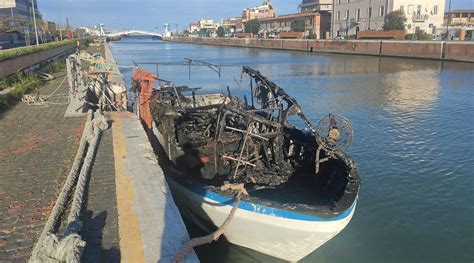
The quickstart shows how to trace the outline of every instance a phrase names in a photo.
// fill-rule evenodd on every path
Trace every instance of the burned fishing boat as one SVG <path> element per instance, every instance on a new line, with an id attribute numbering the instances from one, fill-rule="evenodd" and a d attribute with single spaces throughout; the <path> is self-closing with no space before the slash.
<path id="1" fill-rule="evenodd" d="M 222 185 L 243 184 L 249 195 L 241 197 L 237 211 L 231 222 L 226 228 L 224 235 L 229 242 L 284 260 L 297 261 L 306 256 L 336 235 L 348 224 L 354 213 L 360 185 L 360 181 L 356 166 L 344 151 L 352 141 L 352 126 L 343 116 L 330 115 L 314 127 L 304 113 L 297 102 L 282 89 L 259 72 L 247 66 L 242 66 L 242 73 L 250 78 L 250 98 L 233 97 L 229 89 L 227 94 L 198 94 L 199 89 L 176 85 L 162 80 L 148 72 L 138 68 L 134 73 L 133 84 L 136 90 L 140 90 L 140 105 L 145 124 L 157 139 L 169 163 L 171 173 L 165 173 L 175 201 L 183 215 L 208 232 L 223 224 L 234 205 L 234 192 Z M 302 129 L 291 124 L 291 117 L 298 117 L 306 127 Z M 155 80 L 161 82 L 157 89 L 152 86 Z"/>

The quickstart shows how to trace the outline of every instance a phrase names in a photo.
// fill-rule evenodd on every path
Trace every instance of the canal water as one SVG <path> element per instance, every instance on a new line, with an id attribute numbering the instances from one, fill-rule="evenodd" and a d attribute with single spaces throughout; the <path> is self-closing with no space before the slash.
<path id="1" fill-rule="evenodd" d="M 474 64 L 416 59 L 388 58 L 331 54 L 311 54 L 300 52 L 224 47 L 183 44 L 131 38 L 109 44 L 129 85 L 134 62 L 184 62 L 184 58 L 201 59 L 215 64 L 238 65 L 246 64 L 255 67 L 283 88 L 298 101 L 314 125 L 330 113 L 344 115 L 352 122 L 356 139 L 348 152 L 359 165 L 362 186 L 358 205 L 352 221 L 341 233 L 304 259 L 302 262 L 473 262 L 474 255 Z M 204 87 L 209 91 L 225 91 L 228 84 L 233 95 L 249 94 L 248 89 L 239 87 L 241 75 L 238 67 L 224 67 L 221 79 L 209 69 L 201 68 L 192 69 L 191 80 L 188 79 L 188 68 L 181 66 L 163 66 L 158 69 L 160 77 L 174 82 L 179 85 L 189 85 L 193 87 Z M 203 262 L 279 262 L 277 260 L 238 246 L 221 241 L 196 249 L 198 255 Z M 192 234 L 200 234 L 195 228 L 191 227 Z M 155 73 L 157 68 L 144 66 Z"/>

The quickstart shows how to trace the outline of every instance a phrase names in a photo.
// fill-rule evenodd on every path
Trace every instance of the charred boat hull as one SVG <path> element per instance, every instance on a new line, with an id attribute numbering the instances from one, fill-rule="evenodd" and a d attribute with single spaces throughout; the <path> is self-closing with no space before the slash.
<path id="1" fill-rule="evenodd" d="M 360 186 L 360 180 L 355 163 L 344 151 L 352 141 L 352 131 L 350 123 L 344 117 L 332 115 L 320 121 L 317 127 L 313 126 L 296 101 L 282 89 L 255 70 L 245 66 L 242 72 L 250 76 L 251 103 L 245 96 L 243 100 L 232 96 L 229 87 L 227 94 L 195 94 L 198 89 L 175 85 L 168 81 L 155 90 L 152 83 L 158 78 L 138 68 L 133 77 L 134 87 L 141 87 L 140 102 L 140 115 L 149 135 L 157 138 L 153 140 L 167 162 L 163 169 L 175 200 L 183 215 L 207 231 L 211 231 L 225 221 L 234 206 L 234 198 L 239 198 L 238 209 L 224 233 L 229 242 L 275 257 L 290 261 L 298 261 L 338 234 L 350 221 L 354 213 Z M 231 184 L 243 186 L 250 195 L 239 195 L 225 187 Z M 297 115 L 307 128 L 302 130 L 289 121 L 289 117 Z"/>

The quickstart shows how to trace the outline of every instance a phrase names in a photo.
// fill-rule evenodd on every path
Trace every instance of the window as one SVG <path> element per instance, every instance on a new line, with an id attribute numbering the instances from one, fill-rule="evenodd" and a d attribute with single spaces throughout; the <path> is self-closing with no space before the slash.
<path id="1" fill-rule="evenodd" d="M 356 9 L 356 22 L 360 22 L 360 9 Z"/>
<path id="2" fill-rule="evenodd" d="M 422 7 L 423 6 L 419 5 L 417 7 L 417 15 L 420 15 L 421 13 Z"/>
<path id="3" fill-rule="evenodd" d="M 345 19 L 349 19 L 349 10 L 346 10 L 345 15 Z"/>
<path id="4" fill-rule="evenodd" d="M 438 13 L 438 5 L 435 5 L 433 8 L 433 15 L 437 15 Z"/>
<path id="5" fill-rule="evenodd" d="M 399 11 L 400 9 L 400 12 L 404 14 L 405 13 L 404 10 L 404 5 L 401 5 Z"/>
<path id="6" fill-rule="evenodd" d="M 370 6 L 368 9 L 368 17 L 371 18 L 372 16 L 372 9 Z"/>
<path id="7" fill-rule="evenodd" d="M 340 11 L 337 11 L 336 14 L 336 19 L 339 20 L 340 20 Z"/>
<path id="8" fill-rule="evenodd" d="M 380 6 L 379 11 L 379 16 L 384 16 L 384 6 Z"/>
<path id="9" fill-rule="evenodd" d="M 338 0 L 338 4 L 341 4 L 341 0 Z"/>
<path id="10" fill-rule="evenodd" d="M 351 1 L 352 0 L 347 0 L 347 3 L 350 3 Z"/>
<path id="11" fill-rule="evenodd" d="M 408 5 L 408 14 L 412 14 L 413 13 L 414 5 Z"/>

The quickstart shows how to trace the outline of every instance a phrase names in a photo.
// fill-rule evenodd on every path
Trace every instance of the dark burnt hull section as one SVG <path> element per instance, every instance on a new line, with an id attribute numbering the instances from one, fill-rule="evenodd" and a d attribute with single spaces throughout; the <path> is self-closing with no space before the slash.
<path id="1" fill-rule="evenodd" d="M 289 125 L 282 129 L 281 145 L 285 166 L 279 172 L 285 176 L 280 176 L 271 170 L 259 172 L 261 178 L 258 183 L 244 181 L 251 196 L 242 197 L 244 201 L 284 210 L 325 218 L 335 217 L 347 211 L 356 201 L 360 185 L 360 180 L 356 168 L 351 159 L 342 152 L 336 153 L 338 158 L 329 160 L 322 165 L 319 173 L 315 174 L 314 153 L 317 147 L 316 141 L 312 135 Z M 181 184 L 185 187 L 199 187 L 204 191 L 210 191 L 230 198 L 234 194 L 230 191 L 221 191 L 219 186 L 232 178 L 232 172 L 235 168 L 230 161 L 226 163 L 222 157 L 224 152 L 231 152 L 238 153 L 244 139 L 242 134 L 229 134 L 219 141 L 206 140 L 204 136 L 196 136 L 189 133 L 183 126 L 177 127 L 177 123 L 185 123 L 197 112 L 210 110 L 209 116 L 204 119 L 217 119 L 214 109 L 221 109 L 228 106 L 222 104 L 209 107 L 194 108 L 184 111 L 184 122 L 181 114 L 174 113 L 167 103 L 163 103 L 156 91 L 150 103 L 154 121 L 161 138 L 160 142 L 168 159 L 176 172 L 168 175 L 169 179 Z M 293 148 L 293 155 L 287 153 L 291 141 Z"/>
<path id="2" fill-rule="evenodd" d="M 321 121 L 317 128 L 313 127 L 296 101 L 282 89 L 253 69 L 244 66 L 242 71 L 250 76 L 251 103 L 231 96 L 230 89 L 227 94 L 196 94 L 197 89 L 166 83 L 157 90 L 148 93 L 150 113 L 157 132 L 158 141 L 171 165 L 179 172 L 169 177 L 186 185 L 232 198 L 232 192 L 221 191 L 220 187 L 227 183 L 243 183 L 251 195 L 243 199 L 252 203 L 328 218 L 334 217 L 346 211 L 356 202 L 360 185 L 360 181 L 356 166 L 350 157 L 346 155 L 340 146 L 349 145 L 352 139 L 351 125 L 343 117 L 337 118 L 332 115 Z M 293 126 L 287 120 L 289 115 L 298 115 L 308 128 L 304 130 Z"/>

